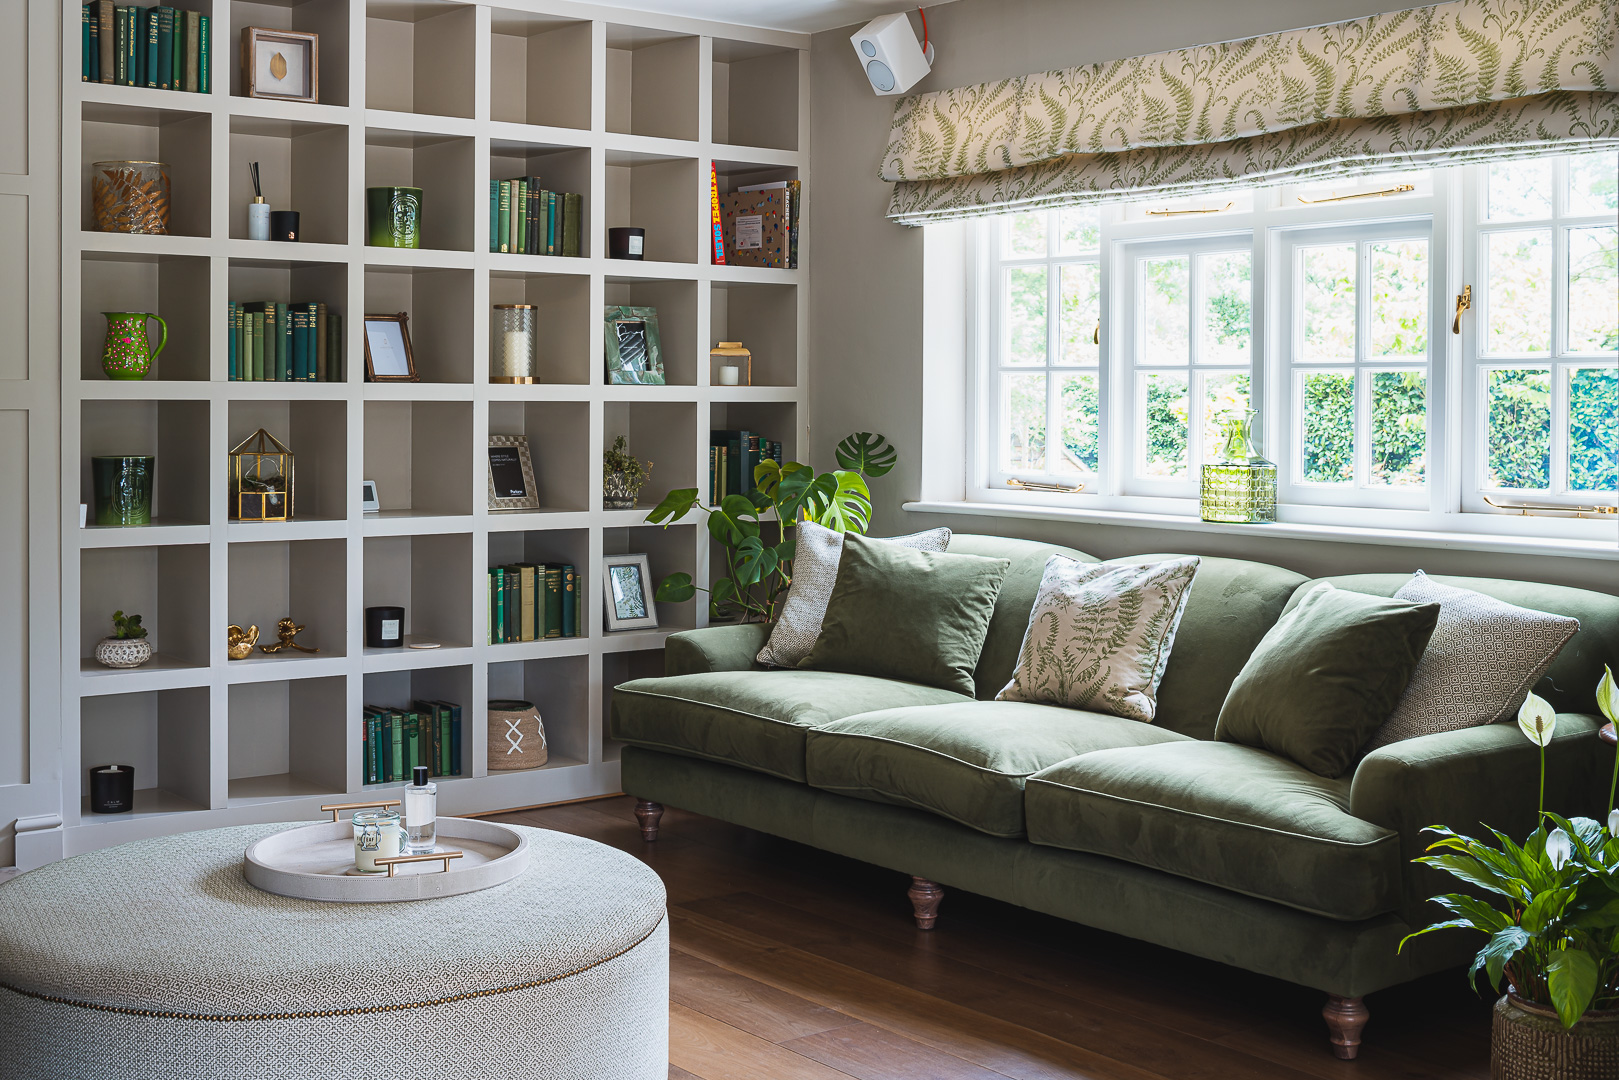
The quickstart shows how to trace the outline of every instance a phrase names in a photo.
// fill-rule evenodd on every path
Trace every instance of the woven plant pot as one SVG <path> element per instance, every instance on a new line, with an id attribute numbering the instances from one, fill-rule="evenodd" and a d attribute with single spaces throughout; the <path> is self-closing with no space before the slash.
<path id="1" fill-rule="evenodd" d="M 103 639 L 95 646 L 94 655 L 96 661 L 107 667 L 128 669 L 137 667 L 149 661 L 153 654 L 153 646 L 148 638 L 131 639 L 121 639 L 108 637 Z"/>
<path id="2" fill-rule="evenodd" d="M 1511 993 L 1502 996 L 1494 1007 L 1491 1044 L 1491 1080 L 1611 1080 L 1619 1075 L 1619 1010 L 1589 1013 L 1568 1030 L 1564 1028 L 1553 1010 L 1532 1004 Z"/>
<path id="3" fill-rule="evenodd" d="M 490 772 L 511 771 L 538 768 L 548 762 L 548 745 L 540 714 L 531 702 L 512 700 L 491 700 L 488 705 L 487 736 L 487 767 Z"/>
<path id="4" fill-rule="evenodd" d="M 616 473 L 605 473 L 603 481 L 604 509 L 635 509 L 639 491 L 644 481 L 631 484 L 622 472 Z"/>

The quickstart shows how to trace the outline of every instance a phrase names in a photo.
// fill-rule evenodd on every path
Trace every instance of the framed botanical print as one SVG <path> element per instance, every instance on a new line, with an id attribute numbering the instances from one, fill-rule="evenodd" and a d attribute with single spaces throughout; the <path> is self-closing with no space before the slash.
<path id="1" fill-rule="evenodd" d="M 241 39 L 241 91 L 245 96 L 278 100 L 318 103 L 318 34 L 256 27 L 244 27 Z"/>
<path id="2" fill-rule="evenodd" d="M 604 341 L 608 385 L 665 385 L 665 380 L 657 311 L 655 307 L 610 305 L 605 310 Z"/>
<path id="3" fill-rule="evenodd" d="M 527 436 L 518 435 L 490 435 L 488 442 L 488 509 L 495 511 L 538 509 L 540 503 Z"/>
<path id="4" fill-rule="evenodd" d="M 604 558 L 604 598 L 607 627 L 609 631 L 658 628 L 658 621 L 654 599 L 655 594 L 650 575 L 649 556 L 642 554 L 609 555 Z"/>
<path id="5" fill-rule="evenodd" d="M 401 312 L 392 315 L 368 314 L 364 316 L 364 346 L 367 382 L 418 382 L 408 328 L 408 313 Z"/>

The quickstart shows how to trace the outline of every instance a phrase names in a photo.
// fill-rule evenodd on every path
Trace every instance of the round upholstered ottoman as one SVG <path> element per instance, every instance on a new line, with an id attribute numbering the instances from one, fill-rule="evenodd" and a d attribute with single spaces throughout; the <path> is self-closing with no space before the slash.
<path id="1" fill-rule="evenodd" d="M 0 1073 L 11 1080 L 113 1080 L 238 1078 L 466 1078 L 470 1080 L 663 1080 L 667 1077 L 668 925 L 664 887 L 655 873 L 625 853 L 582 838 L 524 828 L 533 855 L 525 873 L 482 892 L 406 903 L 344 904 L 295 900 L 262 892 L 245 882 L 240 866 L 247 845 L 288 825 L 258 825 L 141 841 L 47 865 L 0 887 Z"/>

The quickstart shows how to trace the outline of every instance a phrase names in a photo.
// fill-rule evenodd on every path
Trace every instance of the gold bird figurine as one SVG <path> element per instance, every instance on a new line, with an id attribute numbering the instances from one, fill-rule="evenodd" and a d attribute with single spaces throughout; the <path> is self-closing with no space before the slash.
<path id="1" fill-rule="evenodd" d="M 259 637 L 259 627 L 255 624 L 250 624 L 245 631 L 239 625 L 229 624 L 227 631 L 227 652 L 230 660 L 240 660 L 248 657 Z"/>
<path id="2" fill-rule="evenodd" d="M 302 625 L 296 624 L 289 616 L 278 621 L 277 627 L 279 641 L 272 645 L 259 645 L 260 651 L 269 654 L 274 654 L 289 648 L 307 653 L 318 653 L 318 648 L 310 647 L 297 643 L 294 639 L 297 633 L 301 632 L 306 628 Z"/>

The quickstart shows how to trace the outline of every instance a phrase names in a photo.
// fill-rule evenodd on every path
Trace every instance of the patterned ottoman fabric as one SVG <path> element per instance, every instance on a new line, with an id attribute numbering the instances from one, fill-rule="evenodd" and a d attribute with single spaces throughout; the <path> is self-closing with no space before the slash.
<path id="1" fill-rule="evenodd" d="M 625 853 L 575 836 L 519 827 L 533 847 L 530 868 L 519 878 L 483 892 L 414 902 L 350 905 L 295 900 L 258 891 L 241 876 L 242 853 L 255 839 L 292 826 L 259 824 L 132 843 L 43 867 L 0 887 L 0 1056 L 7 1077 L 201 1080 L 205 1078 L 424 1077 L 660 1080 L 667 1075 L 668 935 L 665 891 L 656 873 Z"/>

